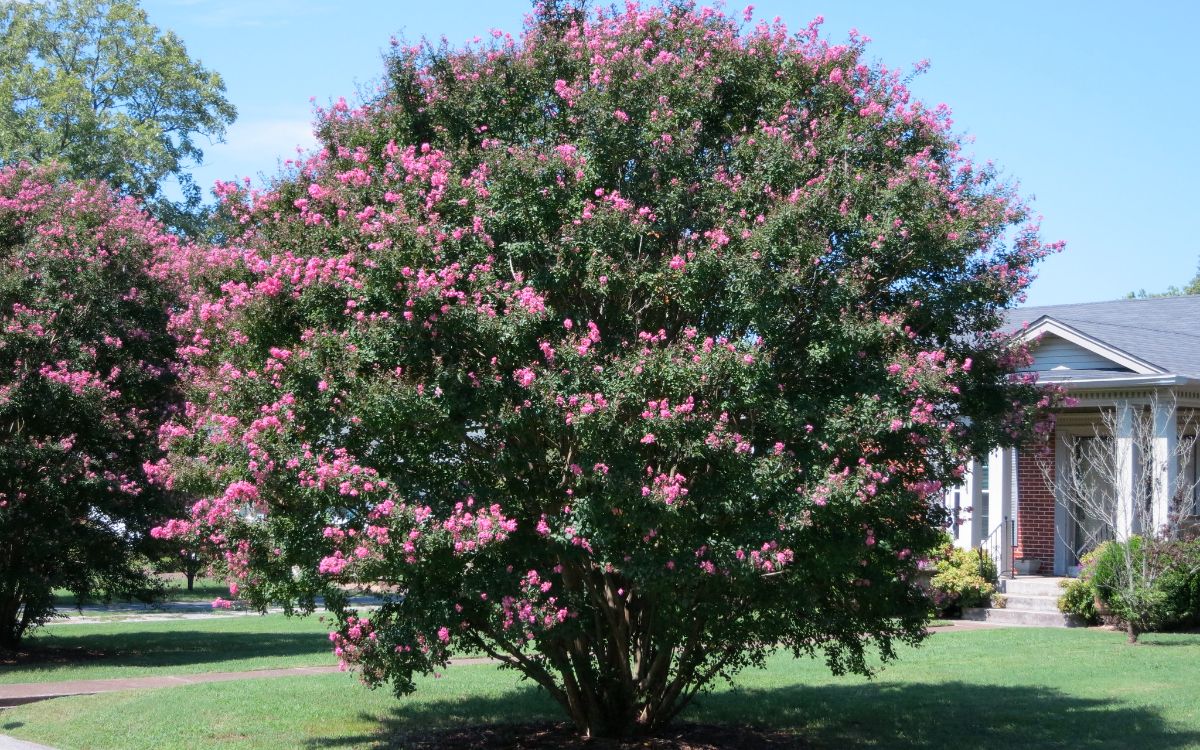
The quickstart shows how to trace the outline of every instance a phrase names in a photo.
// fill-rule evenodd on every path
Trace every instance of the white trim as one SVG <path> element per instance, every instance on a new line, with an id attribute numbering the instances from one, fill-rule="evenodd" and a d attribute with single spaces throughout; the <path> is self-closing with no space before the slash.
<path id="1" fill-rule="evenodd" d="M 1074 328 L 1048 316 L 1043 316 L 1031 324 L 1018 338 L 1024 342 L 1032 342 L 1044 334 L 1053 334 L 1086 350 L 1142 375 L 1166 374 L 1166 370 L 1111 346 Z"/>

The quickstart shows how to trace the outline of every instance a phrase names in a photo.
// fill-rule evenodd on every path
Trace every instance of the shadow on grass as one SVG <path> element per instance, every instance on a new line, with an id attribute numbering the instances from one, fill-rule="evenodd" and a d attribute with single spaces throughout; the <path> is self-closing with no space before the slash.
<path id="1" fill-rule="evenodd" d="M 83 664 L 110 667 L 174 667 L 205 663 L 219 667 L 221 662 L 255 658 L 313 656 L 313 664 L 328 661 L 331 653 L 327 636 L 322 632 L 304 633 L 284 632 L 228 633 L 194 630 L 132 631 L 126 633 L 60 636 L 44 632 L 27 642 L 20 653 L 6 656 L 2 665 L 36 672 L 49 678 L 55 671 L 73 669 Z"/>
<path id="2" fill-rule="evenodd" d="M 687 723 L 740 725 L 785 731 L 793 736 L 795 748 L 913 748 L 919 750 L 962 748 L 1079 748 L 1091 750 L 1139 747 L 1160 750 L 1179 750 L 1200 746 L 1200 730 L 1169 721 L 1148 707 L 1077 696 L 1042 687 L 1006 687 L 958 682 L 937 683 L 872 683 L 868 684 L 782 687 L 768 690 L 726 690 L 699 699 L 682 718 Z M 550 747 L 535 740 L 528 744 L 510 735 L 504 745 L 487 744 L 488 733 L 463 731 L 466 726 L 562 722 L 556 706 L 537 689 L 526 688 L 498 697 L 475 697 L 397 706 L 371 735 L 313 738 L 309 748 L 368 747 L 379 750 L 415 747 L 463 748 L 472 747 Z"/>

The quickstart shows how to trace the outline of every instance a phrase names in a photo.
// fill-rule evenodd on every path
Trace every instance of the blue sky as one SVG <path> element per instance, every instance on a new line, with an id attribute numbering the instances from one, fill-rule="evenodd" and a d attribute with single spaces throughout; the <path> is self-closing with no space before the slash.
<path id="1" fill-rule="evenodd" d="M 953 109 L 956 129 L 974 137 L 970 150 L 979 161 L 993 160 L 1032 197 L 1047 240 L 1066 240 L 1067 250 L 1043 263 L 1028 296 L 1030 305 L 1113 299 L 1139 289 L 1155 291 L 1186 283 L 1196 272 L 1200 246 L 1195 227 L 1200 215 L 1200 109 L 1190 37 L 1200 24 L 1200 3 L 1180 0 L 1149 3 L 996 1 L 975 3 L 926 0 L 910 3 L 882 0 L 788 2 L 763 0 L 754 4 L 756 17 L 780 16 L 794 29 L 824 15 L 826 35 L 841 41 L 852 27 L 873 39 L 869 53 L 891 67 L 906 67 L 925 58 L 932 69 L 912 83 L 915 94 L 932 105 L 944 101 Z M 239 117 L 223 144 L 212 144 L 195 176 L 206 189 L 214 180 L 274 173 L 278 159 L 310 144 L 311 96 L 321 103 L 372 88 L 382 70 L 380 52 L 391 36 L 445 38 L 456 44 L 494 28 L 518 32 L 530 4 L 524 0 L 409 2 L 327 2 L 323 0 L 143 0 L 151 22 L 180 34 L 192 56 L 222 74 Z M 738 12 L 745 3 L 729 3 Z"/>

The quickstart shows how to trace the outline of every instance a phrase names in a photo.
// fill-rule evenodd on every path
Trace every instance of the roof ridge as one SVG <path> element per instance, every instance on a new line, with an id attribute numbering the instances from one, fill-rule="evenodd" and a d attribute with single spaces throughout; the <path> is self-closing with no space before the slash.
<path id="1" fill-rule="evenodd" d="M 1158 333 L 1169 334 L 1173 336 L 1182 336 L 1200 339 L 1200 333 L 1195 333 L 1184 331 L 1180 331 L 1165 329 L 1142 325 L 1132 325 L 1115 322 L 1082 318 L 1070 318 L 1065 320 L 1071 320 L 1105 326 L 1136 330 L 1151 331 Z M 1041 316 L 1046 317 L 1054 318 L 1054 316 Z M 1192 295 L 1199 297 L 1200 295 Z"/>
<path id="2" fill-rule="evenodd" d="M 1142 298 L 1134 297 L 1121 298 L 1113 300 L 1103 300 L 1084 302 L 1049 304 L 1009 308 L 1009 312 L 1016 312 L 1049 308 L 1060 308 L 1090 306 L 1123 303 L 1136 303 L 1159 302 L 1177 300 L 1200 299 L 1200 294 L 1191 294 L 1189 295 L 1172 295 Z"/>

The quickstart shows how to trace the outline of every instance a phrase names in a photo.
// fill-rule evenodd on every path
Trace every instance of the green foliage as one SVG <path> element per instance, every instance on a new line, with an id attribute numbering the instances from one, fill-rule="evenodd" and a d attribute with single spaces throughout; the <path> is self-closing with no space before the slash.
<path id="1" fill-rule="evenodd" d="M 943 614 L 957 611 L 963 608 L 986 606 L 995 592 L 998 578 L 996 564 L 983 549 L 964 549 L 953 547 L 936 564 L 936 572 L 931 583 L 934 593 L 934 600 L 939 612 Z"/>
<path id="2" fill-rule="evenodd" d="M 1086 615 L 1087 607 L 1081 602 L 1087 591 L 1130 628 L 1132 638 L 1138 633 L 1200 624 L 1200 540 L 1164 540 L 1135 536 L 1126 541 L 1107 541 L 1084 558 L 1079 582 L 1070 602 L 1060 603 L 1060 609 Z M 1074 607 L 1069 610 L 1063 604 Z"/>
<path id="3" fill-rule="evenodd" d="M 1087 623 L 1092 624 L 1099 622 L 1100 617 L 1095 607 L 1096 591 L 1090 580 L 1081 577 L 1063 581 L 1061 585 L 1063 591 L 1058 600 L 1058 608 L 1062 612 L 1079 616 Z"/>
<path id="4" fill-rule="evenodd" d="M 71 177 L 101 179 L 146 202 L 162 220 L 178 228 L 198 230 L 200 191 L 185 170 L 203 159 L 199 138 L 220 140 L 237 111 L 226 98 L 222 78 L 189 57 L 181 39 L 152 25 L 135 0 L 50 0 L 46 2 L 7 2 L 0 4 L 0 164 L 58 161 L 65 165 Z M 174 177 L 183 195 L 183 202 L 172 202 L 163 194 L 163 183 Z"/>
<path id="5" fill-rule="evenodd" d="M 143 465 L 158 459 L 157 430 L 178 397 L 173 369 L 175 342 L 166 329 L 168 304 L 179 293 L 160 265 L 181 253 L 176 237 L 163 234 L 162 227 L 102 183 L 70 183 L 53 172 L 23 167 L 0 168 L 0 436 L 0 648 L 14 646 L 27 631 L 54 615 L 54 588 L 67 589 L 80 598 L 146 594 L 156 587 L 145 575 L 141 544 L 151 524 L 177 507 L 163 489 L 146 485 Z"/>
<path id="6" fill-rule="evenodd" d="M 234 231 L 229 244 L 197 260 L 196 293 L 176 317 L 192 386 L 188 408 L 163 434 L 172 447 L 170 477 L 203 500 L 159 535 L 214 542 L 247 601 L 307 607 L 321 594 L 339 611 L 338 653 L 369 681 L 407 692 L 461 649 L 485 650 L 543 686 L 589 735 L 628 735 L 660 728 L 713 682 L 760 663 L 777 647 L 822 657 L 835 672 L 866 672 L 869 648 L 888 656 L 924 635 L 929 600 L 915 585 L 917 559 L 945 520 L 937 497 L 969 457 L 1025 435 L 1042 393 L 1012 376 L 1024 353 L 997 329 L 1047 251 L 1020 200 L 991 168 L 971 165 L 961 152 L 945 111 L 915 103 L 896 73 L 870 64 L 861 39 L 833 46 L 813 26 L 797 34 L 679 3 L 615 11 L 546 3 L 519 40 L 501 35 L 462 49 L 396 46 L 380 96 L 357 107 L 340 101 L 320 118 L 321 149 L 261 192 L 227 184 L 220 188 Z M 378 581 L 403 594 L 365 616 L 337 602 L 342 586 Z"/>
<path id="7" fill-rule="evenodd" d="M 1167 560 L 1165 568 L 1154 584 L 1163 594 L 1163 617 L 1164 627 L 1188 627 L 1200 625 L 1200 539 L 1171 541 L 1161 552 Z"/>

